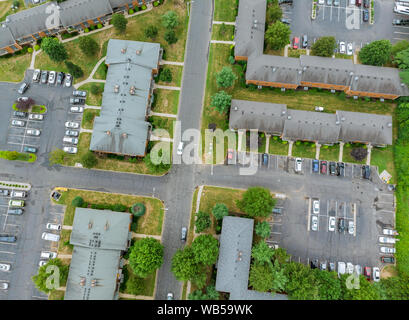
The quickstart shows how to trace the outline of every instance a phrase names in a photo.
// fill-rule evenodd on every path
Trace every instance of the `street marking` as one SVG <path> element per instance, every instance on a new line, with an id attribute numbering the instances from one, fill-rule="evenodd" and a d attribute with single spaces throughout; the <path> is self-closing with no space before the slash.
<path id="1" fill-rule="evenodd" d="M 0 251 L 0 253 L 9 254 L 15 255 L 17 253 L 5 251 Z"/>
<path id="2" fill-rule="evenodd" d="M 308 203 L 308 218 L 307 227 L 307 231 L 310 231 L 311 215 L 311 206 L 312 200 L 313 199 L 309 198 Z"/>
<path id="3" fill-rule="evenodd" d="M 356 220 L 356 203 L 354 203 L 353 206 L 353 214 L 354 230 L 354 238 L 356 235 L 356 231 L 357 227 Z"/>
<path id="4" fill-rule="evenodd" d="M 398 34 L 402 34 L 409 35 L 409 33 L 407 32 L 401 32 L 395 31 L 394 33 Z"/>

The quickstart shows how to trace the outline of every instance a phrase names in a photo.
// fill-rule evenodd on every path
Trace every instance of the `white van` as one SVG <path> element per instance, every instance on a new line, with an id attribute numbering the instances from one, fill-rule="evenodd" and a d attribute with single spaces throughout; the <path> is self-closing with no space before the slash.
<path id="1" fill-rule="evenodd" d="M 302 159 L 300 158 L 296 158 L 295 161 L 295 171 L 297 172 L 301 172 L 302 170 Z"/>
<path id="2" fill-rule="evenodd" d="M 25 198 L 27 196 L 26 192 L 22 191 L 12 191 L 11 196 L 13 198 Z"/>
<path id="3" fill-rule="evenodd" d="M 57 257 L 57 253 L 54 252 L 42 251 L 40 257 L 41 255 L 41 258 L 49 259 L 53 259 Z"/>
<path id="4" fill-rule="evenodd" d="M 338 275 L 341 275 L 346 273 L 346 266 L 345 262 L 338 262 Z"/>
<path id="5" fill-rule="evenodd" d="M 63 139 L 63 143 L 66 143 L 76 145 L 78 144 L 78 138 L 70 137 L 64 137 Z"/>
<path id="6" fill-rule="evenodd" d="M 60 236 L 58 235 L 53 234 L 51 233 L 43 232 L 42 235 L 42 239 L 45 240 L 53 241 L 54 242 L 58 242 L 60 240 Z"/>

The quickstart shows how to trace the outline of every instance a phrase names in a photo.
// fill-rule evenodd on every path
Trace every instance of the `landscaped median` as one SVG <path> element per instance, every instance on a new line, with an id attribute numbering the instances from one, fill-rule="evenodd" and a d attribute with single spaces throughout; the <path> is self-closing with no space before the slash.
<path id="1" fill-rule="evenodd" d="M 18 152 L 14 151 L 0 151 L 0 158 L 1 158 L 12 161 L 23 161 L 27 162 L 32 163 L 36 161 L 37 157 L 35 154 L 23 153 Z"/>
<path id="2" fill-rule="evenodd" d="M 28 111 L 28 112 L 41 114 L 45 114 L 47 112 L 47 108 L 43 105 L 33 105 Z M 13 104 L 12 108 L 16 111 L 21 111 L 21 110 L 17 108 L 17 104 Z"/>

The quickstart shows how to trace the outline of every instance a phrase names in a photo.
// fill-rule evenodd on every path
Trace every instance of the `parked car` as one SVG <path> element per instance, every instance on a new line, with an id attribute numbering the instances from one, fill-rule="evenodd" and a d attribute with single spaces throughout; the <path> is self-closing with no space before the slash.
<path id="1" fill-rule="evenodd" d="M 36 129 L 27 129 L 26 131 L 26 135 L 31 136 L 40 136 L 41 132 L 40 130 Z"/>
<path id="2" fill-rule="evenodd" d="M 44 119 L 44 115 L 41 114 L 31 113 L 28 118 L 30 119 L 28 120 L 35 120 L 42 121 Z"/>
<path id="3" fill-rule="evenodd" d="M 369 165 L 363 165 L 362 168 L 362 177 L 365 179 L 369 179 L 370 177 L 371 170 Z"/>
<path id="4" fill-rule="evenodd" d="M 0 242 L 15 243 L 17 240 L 16 236 L 8 235 L 0 235 Z"/>
<path id="5" fill-rule="evenodd" d="M 307 35 L 303 35 L 302 38 L 302 46 L 303 48 L 307 48 L 308 44 L 308 39 Z"/>
<path id="6" fill-rule="evenodd" d="M 228 164 L 232 164 L 235 162 L 233 161 L 234 155 L 234 150 L 232 149 L 228 149 L 227 152 L 227 158 Z"/>
<path id="7" fill-rule="evenodd" d="M 283 212 L 283 208 L 279 207 L 275 207 L 274 209 L 273 207 L 272 213 L 275 214 L 282 214 Z"/>
<path id="8" fill-rule="evenodd" d="M 49 261 L 41 260 L 39 262 L 39 267 L 41 267 L 47 264 L 48 262 Z"/>
<path id="9" fill-rule="evenodd" d="M 169 292 L 167 295 L 167 300 L 174 300 L 174 298 L 173 293 Z"/>
<path id="10" fill-rule="evenodd" d="M 73 96 L 76 97 L 81 97 L 85 98 L 87 96 L 87 92 L 85 91 L 78 90 L 74 90 L 73 92 Z"/>
<path id="11" fill-rule="evenodd" d="M 358 6 L 361 6 L 362 4 L 362 0 L 356 0 L 355 4 Z"/>
<path id="12" fill-rule="evenodd" d="M 364 22 L 368 22 L 369 20 L 369 10 L 367 9 L 363 9 L 363 20 Z"/>
<path id="13" fill-rule="evenodd" d="M 57 77 L 57 83 L 58 85 L 62 85 L 63 83 L 63 82 L 65 75 L 63 72 L 58 72 Z"/>
<path id="14" fill-rule="evenodd" d="M 0 196 L 8 196 L 10 193 L 8 189 L 0 189 Z"/>
<path id="15" fill-rule="evenodd" d="M 26 123 L 25 121 L 19 120 L 12 120 L 11 123 L 12 126 L 19 127 L 25 127 Z"/>
<path id="16" fill-rule="evenodd" d="M 322 262 L 320 265 L 320 269 L 323 271 L 327 270 L 327 265 L 326 261 Z"/>
<path id="17" fill-rule="evenodd" d="M 317 231 L 318 229 L 318 216 L 314 215 L 312 217 L 312 221 L 311 230 L 313 231 Z"/>
<path id="18" fill-rule="evenodd" d="M 182 227 L 181 234 L 181 239 L 182 241 L 186 241 L 187 237 L 187 229 L 186 227 Z"/>
<path id="19" fill-rule="evenodd" d="M 340 0 L 334 0 L 333 3 L 334 6 L 339 6 L 340 4 Z"/>
<path id="20" fill-rule="evenodd" d="M 6 272 L 10 270 L 11 266 L 10 264 L 2 263 L 0 263 L 0 271 L 4 271 Z"/>
<path id="21" fill-rule="evenodd" d="M 292 44 L 293 48 L 294 49 L 298 49 L 300 44 L 300 41 L 299 37 L 294 37 L 293 40 Z"/>
<path id="22" fill-rule="evenodd" d="M 392 24 L 395 25 L 409 25 L 409 19 L 393 19 Z"/>
<path id="23" fill-rule="evenodd" d="M 311 260 L 310 263 L 310 268 L 313 269 L 319 268 L 317 267 L 319 266 L 318 259 L 313 259 L 315 260 Z"/>
<path id="24" fill-rule="evenodd" d="M 335 271 L 335 263 L 333 262 L 329 262 L 329 271 L 332 271 L 330 272 Z"/>
<path id="25" fill-rule="evenodd" d="M 295 161 L 295 171 L 297 172 L 301 172 L 302 170 L 302 159 L 300 158 L 296 158 Z"/>
<path id="26" fill-rule="evenodd" d="M 320 201 L 318 200 L 314 200 L 313 203 L 313 213 L 315 214 L 319 214 L 320 210 Z"/>
<path id="27" fill-rule="evenodd" d="M 348 233 L 352 235 L 354 235 L 355 230 L 355 226 L 353 221 L 351 220 L 349 220 L 348 223 Z"/>
<path id="28" fill-rule="evenodd" d="M 55 201 L 59 201 L 62 195 L 61 193 L 57 191 L 53 191 L 53 194 L 52 192 L 51 196 Z"/>
<path id="29" fill-rule="evenodd" d="M 177 155 L 181 155 L 180 156 L 183 154 L 183 150 L 184 144 L 181 140 L 181 143 L 180 141 L 177 149 Z"/>
<path id="30" fill-rule="evenodd" d="M 48 84 L 53 85 L 55 84 L 56 80 L 56 72 L 54 71 L 50 71 L 48 79 Z"/>
<path id="31" fill-rule="evenodd" d="M 47 223 L 46 228 L 46 229 L 50 230 L 54 230 L 58 231 L 61 230 L 61 225 L 59 224 Z"/>
<path id="32" fill-rule="evenodd" d="M 329 218 L 329 223 L 328 230 L 332 232 L 335 231 L 336 218 L 332 216 L 330 217 Z"/>
<path id="33" fill-rule="evenodd" d="M 345 164 L 343 162 L 339 162 L 337 165 L 337 175 L 343 177 L 345 174 Z"/>
<path id="34" fill-rule="evenodd" d="M 345 222 L 344 218 L 339 218 L 338 223 L 338 231 L 340 232 L 344 232 L 345 230 Z"/>
<path id="35" fill-rule="evenodd" d="M 369 0 L 363 0 L 364 9 L 365 8 L 369 8 L 369 2 L 370 4 Z"/>
<path id="36" fill-rule="evenodd" d="M 70 112 L 75 113 L 82 113 L 84 111 L 84 107 L 80 106 L 73 106 L 70 108 Z"/>
<path id="37" fill-rule="evenodd" d="M 373 281 L 375 282 L 379 282 L 380 280 L 380 269 L 378 267 L 374 267 L 373 270 Z"/>
<path id="38" fill-rule="evenodd" d="M 48 80 L 48 71 L 44 70 L 43 72 L 42 70 L 41 77 L 41 82 L 42 84 L 46 84 Z"/>
<path id="39" fill-rule="evenodd" d="M 385 229 L 387 228 L 383 229 L 383 234 L 386 235 L 393 235 L 391 236 L 399 235 L 397 231 L 392 229 Z"/>
<path id="40" fill-rule="evenodd" d="M 353 45 L 352 43 L 348 43 L 347 46 L 347 55 L 351 56 L 352 54 L 353 56 Z"/>
<path id="41" fill-rule="evenodd" d="M 27 197 L 27 193 L 24 191 L 19 191 L 15 190 L 11 192 L 11 197 L 14 198 L 25 198 Z"/>
<path id="42" fill-rule="evenodd" d="M 43 232 L 42 234 L 42 238 L 43 240 L 47 240 L 55 242 L 58 242 L 60 238 L 60 237 L 61 236 L 57 235 L 51 233 Z"/>
<path id="43" fill-rule="evenodd" d="M 7 212 L 8 215 L 22 215 L 24 211 L 23 210 L 22 208 L 9 208 Z"/>
<path id="44" fill-rule="evenodd" d="M 85 99 L 81 98 L 70 98 L 70 103 L 76 105 L 81 104 L 81 105 L 85 104 Z"/>
<path id="45" fill-rule="evenodd" d="M 347 262 L 346 266 L 347 266 L 346 270 L 348 274 L 353 274 L 354 270 L 354 266 L 351 262 Z"/>
<path id="46" fill-rule="evenodd" d="M 50 259 L 55 259 L 57 257 L 57 253 L 49 251 L 42 251 L 40 255 L 41 258 Z"/>
<path id="47" fill-rule="evenodd" d="M 329 169 L 330 175 L 336 175 L 336 163 L 334 162 L 330 162 L 329 165 Z"/>
<path id="48" fill-rule="evenodd" d="M 325 0 L 318 0 L 318 4 L 325 4 Z"/>
<path id="49" fill-rule="evenodd" d="M 66 128 L 77 129 L 81 126 L 80 125 L 78 122 L 74 122 L 68 121 L 66 123 L 65 121 L 65 126 Z"/>
<path id="50" fill-rule="evenodd" d="M 79 140 L 78 138 L 70 137 L 64 137 L 63 139 L 63 143 L 66 143 L 76 145 L 78 144 Z"/>
<path id="51" fill-rule="evenodd" d="M 327 161 L 321 161 L 321 174 L 326 174 L 327 172 Z"/>
<path id="52" fill-rule="evenodd" d="M 331 6 L 332 4 L 332 0 L 328 0 L 326 1 L 328 6 Z"/>
<path id="53" fill-rule="evenodd" d="M 78 148 L 76 147 L 63 147 L 63 151 L 67 153 L 74 154 L 76 154 L 78 152 Z"/>
<path id="54" fill-rule="evenodd" d="M 339 50 L 339 51 L 341 54 L 345 54 L 346 52 L 346 47 L 345 42 L 341 41 L 339 45 L 340 45 Z"/>
<path id="55" fill-rule="evenodd" d="M 29 84 L 28 84 L 24 82 L 24 84 L 23 82 L 18 90 L 19 95 L 20 94 L 24 94 L 27 89 L 29 88 Z"/>
<path id="56" fill-rule="evenodd" d="M 364 270 L 364 275 L 369 282 L 371 279 L 371 268 L 369 267 L 365 267 Z"/>
<path id="57" fill-rule="evenodd" d="M 382 263 L 391 263 L 391 264 L 395 263 L 395 261 L 394 257 L 386 256 L 382 256 L 381 259 Z"/>
<path id="58" fill-rule="evenodd" d="M 380 236 L 379 238 L 379 242 L 381 243 L 394 244 L 396 243 L 396 239 L 391 237 L 386 237 Z"/>
<path id="59" fill-rule="evenodd" d="M 383 253 L 392 254 L 396 253 L 396 249 L 395 248 L 385 247 L 380 247 L 380 252 Z"/>
<path id="60" fill-rule="evenodd" d="M 9 207 L 24 207 L 25 205 L 25 201 L 21 200 L 9 200 L 9 204 L 8 202 Z"/>
<path id="61" fill-rule="evenodd" d="M 354 270 L 355 274 L 359 275 L 358 276 L 362 274 L 362 267 L 359 265 L 355 265 Z"/>
<path id="62" fill-rule="evenodd" d="M 66 74 L 65 81 L 65 86 L 67 87 L 71 87 L 73 79 L 71 75 L 70 74 Z"/>
<path id="63" fill-rule="evenodd" d="M 7 290 L 9 288 L 9 284 L 6 282 L 0 282 L 0 289 L 3 290 Z"/>
<path id="64" fill-rule="evenodd" d="M 268 166 L 268 160 L 269 158 L 267 153 L 264 153 L 262 159 L 263 162 L 262 162 L 264 166 Z"/>
<path id="65" fill-rule="evenodd" d="M 313 172 L 318 173 L 319 171 L 319 160 L 314 159 L 312 162 L 312 164 Z"/>
<path id="66" fill-rule="evenodd" d="M 283 18 L 282 17 L 280 21 L 285 24 L 290 25 L 290 23 L 291 23 L 289 19 Z"/>
<path id="67" fill-rule="evenodd" d="M 13 114 L 14 117 L 23 118 L 27 118 L 27 115 L 29 115 L 25 112 L 18 111 L 14 111 Z"/>
<path id="68" fill-rule="evenodd" d="M 40 81 L 41 71 L 40 69 L 35 69 L 33 74 L 32 81 L 34 82 L 38 82 Z"/>
<path id="69" fill-rule="evenodd" d="M 338 275 L 341 275 L 346 273 L 346 267 L 345 262 L 338 262 Z"/>
<path id="70" fill-rule="evenodd" d="M 75 130 L 66 130 L 65 133 L 66 136 L 74 137 L 78 137 L 79 136 L 79 132 Z"/>

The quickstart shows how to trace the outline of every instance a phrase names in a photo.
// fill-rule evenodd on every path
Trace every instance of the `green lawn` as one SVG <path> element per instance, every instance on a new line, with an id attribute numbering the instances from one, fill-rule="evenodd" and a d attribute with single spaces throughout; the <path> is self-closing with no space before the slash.
<path id="1" fill-rule="evenodd" d="M 383 170 L 389 171 L 387 172 L 392 175 L 391 182 L 393 185 L 396 181 L 396 172 L 394 164 L 394 159 L 393 146 L 389 146 L 385 148 L 376 148 L 374 147 L 371 152 L 371 165 L 379 166 L 378 167 L 379 171 L 378 169 L 379 174 L 381 174 Z"/>
<path id="2" fill-rule="evenodd" d="M 213 24 L 212 31 L 212 35 L 211 39 L 213 40 L 232 41 L 233 41 L 234 35 L 234 31 L 235 27 L 232 25 L 225 25 L 224 30 L 223 29 L 222 25 L 218 24 Z"/>
<path id="3" fill-rule="evenodd" d="M 161 113 L 174 114 L 176 115 L 178 111 L 178 107 L 180 91 L 175 90 L 155 89 L 154 94 L 155 98 L 152 107 L 152 111 L 156 113 Z"/>
<path id="4" fill-rule="evenodd" d="M 304 49 L 296 49 L 288 48 L 288 57 L 291 57 L 298 58 L 302 55 L 306 55 L 306 50 Z"/>
<path id="5" fill-rule="evenodd" d="M 106 64 L 104 63 L 102 63 L 97 69 L 93 77 L 93 79 L 104 80 L 106 80 L 107 72 L 108 68 Z"/>
<path id="6" fill-rule="evenodd" d="M 234 22 L 236 17 L 236 0 L 215 0 L 214 20 L 217 21 Z"/>
<path id="7" fill-rule="evenodd" d="M 169 137 L 172 138 L 173 136 L 173 127 L 174 121 L 177 119 L 164 117 L 153 116 L 148 119 L 148 120 L 151 124 L 152 122 L 153 129 L 162 129 L 166 130 L 169 134 Z"/>
<path id="8" fill-rule="evenodd" d="M 100 110 L 92 109 L 86 109 L 84 112 L 84 113 L 81 126 L 82 128 L 92 130 L 95 117 L 100 115 Z M 87 121 L 88 119 L 89 116 L 91 120 L 89 121 Z"/>
<path id="9" fill-rule="evenodd" d="M 182 66 L 172 65 L 162 65 L 160 69 L 159 74 L 155 80 L 160 85 L 171 86 L 180 87 L 182 78 L 183 68 Z M 160 74 L 164 69 L 168 69 L 171 71 L 172 75 L 172 81 L 170 82 L 160 81 Z"/>
<path id="10" fill-rule="evenodd" d="M 320 159 L 323 160 L 334 161 L 338 162 L 339 158 L 339 151 L 340 149 L 339 144 L 337 144 L 333 146 L 321 146 L 320 151 Z"/>
<path id="11" fill-rule="evenodd" d="M 295 157 L 306 158 L 315 159 L 316 150 L 315 145 L 314 143 L 314 146 L 311 146 L 312 143 L 306 142 L 301 142 L 298 146 L 297 143 L 296 141 L 293 145 L 292 152 L 292 156 Z"/>
<path id="12" fill-rule="evenodd" d="M 160 199 L 145 197 L 121 194 L 103 193 L 104 192 L 89 191 L 74 189 L 70 189 L 64 192 L 59 202 L 61 204 L 65 204 L 67 207 L 64 216 L 64 225 L 72 226 L 76 208 L 71 205 L 72 200 L 77 196 L 81 196 L 84 200 L 86 202 L 90 204 L 121 204 L 129 207 L 136 203 L 141 202 L 146 206 L 146 214 L 138 219 L 136 232 L 142 234 L 157 235 L 161 235 L 164 211 L 164 207 Z"/>
<path id="13" fill-rule="evenodd" d="M 27 53 L 25 54 L 15 54 L 10 56 L 4 57 L 0 57 L 0 81 L 16 82 L 20 82 L 24 79 L 24 75 L 26 70 L 30 65 L 32 54 Z"/>
<path id="14" fill-rule="evenodd" d="M 58 244 L 58 253 L 61 254 L 68 254 L 66 255 L 72 254 L 73 250 L 73 246 L 69 243 L 71 234 L 73 232 L 70 230 L 65 230 L 63 229 L 60 234 L 60 240 Z"/>
<path id="15" fill-rule="evenodd" d="M 65 291 L 59 290 L 52 290 L 50 294 L 48 300 L 64 300 Z"/>
<path id="16" fill-rule="evenodd" d="M 351 54 L 350 56 L 346 54 L 336 53 L 335 54 L 335 58 L 349 59 L 353 60 L 353 56 Z"/>
<path id="17" fill-rule="evenodd" d="M 349 146 L 346 144 L 343 149 L 343 160 L 344 162 L 361 164 L 365 164 L 366 162 L 366 157 L 364 160 L 360 161 L 355 160 L 350 154 L 353 148 L 356 147 L 361 147 L 358 145 L 349 145 Z"/>
<path id="18" fill-rule="evenodd" d="M 288 154 L 288 143 L 286 142 L 284 143 L 280 138 L 276 137 L 278 139 L 274 139 L 273 135 L 270 139 L 269 148 L 269 153 L 272 154 L 279 155 L 283 155 L 287 156 Z"/>
<path id="19" fill-rule="evenodd" d="M 138 291 L 136 295 L 150 296 L 153 296 L 155 286 L 156 278 L 156 272 L 153 272 L 145 278 L 143 280 L 143 288 L 139 293 Z M 127 291 L 126 288 L 126 282 L 135 277 L 137 276 L 133 273 L 132 269 L 128 263 L 123 269 L 124 277 L 124 282 L 121 286 L 120 291 L 122 293 L 130 294 L 134 294 L 136 292 L 132 293 Z"/>
<path id="20" fill-rule="evenodd" d="M 88 83 L 86 84 L 81 86 L 78 90 L 80 90 L 87 91 L 86 104 L 92 106 L 101 106 L 102 102 L 102 97 L 105 85 L 104 83 Z M 99 90 L 97 95 L 91 93 L 91 86 L 97 86 Z"/>

